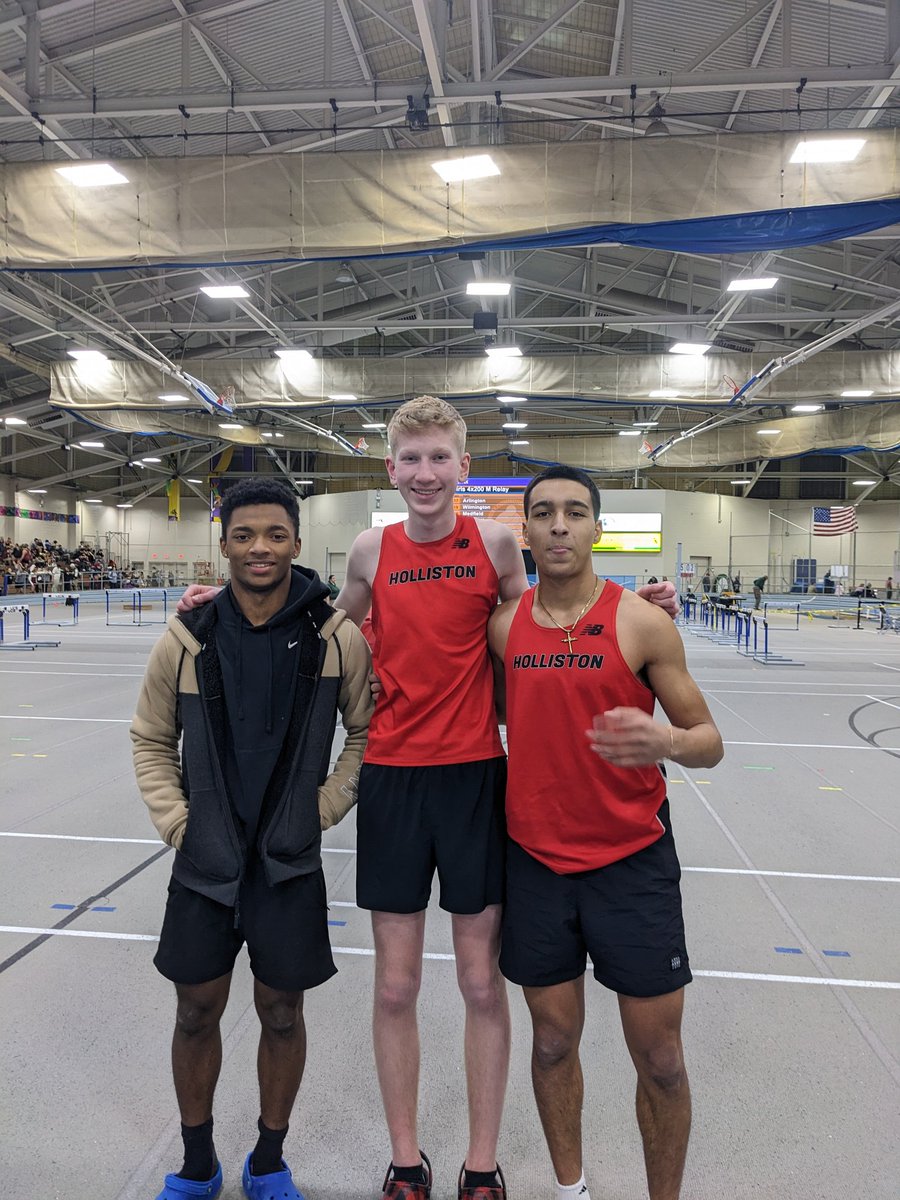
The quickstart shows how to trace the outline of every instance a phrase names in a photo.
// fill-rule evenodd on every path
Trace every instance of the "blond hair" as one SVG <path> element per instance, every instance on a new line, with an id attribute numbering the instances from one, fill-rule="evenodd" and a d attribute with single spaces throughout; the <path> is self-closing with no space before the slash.
<path id="1" fill-rule="evenodd" d="M 433 396 L 425 395 L 411 400 L 401 405 L 393 415 L 387 427 L 387 441 L 391 454 L 396 453 L 396 446 L 399 435 L 403 433 L 418 434 L 429 428 L 435 427 L 448 432 L 456 443 L 460 458 L 465 452 L 467 428 L 462 417 L 454 407 L 442 399 Z"/>

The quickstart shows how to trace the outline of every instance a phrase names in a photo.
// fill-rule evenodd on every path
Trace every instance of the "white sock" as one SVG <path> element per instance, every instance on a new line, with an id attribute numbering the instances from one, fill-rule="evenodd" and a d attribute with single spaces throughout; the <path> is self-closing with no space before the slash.
<path id="1" fill-rule="evenodd" d="M 562 1185 L 557 1180 L 557 1200 L 590 1200 L 590 1195 L 583 1172 L 581 1177 L 575 1184 L 569 1185 Z"/>

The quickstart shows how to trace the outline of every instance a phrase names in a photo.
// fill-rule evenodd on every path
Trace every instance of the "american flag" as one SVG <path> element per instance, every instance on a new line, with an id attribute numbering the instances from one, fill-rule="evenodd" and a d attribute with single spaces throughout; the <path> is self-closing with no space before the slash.
<path id="1" fill-rule="evenodd" d="M 848 533 L 855 532 L 858 528 L 856 510 L 850 506 L 837 506 L 835 507 L 814 507 L 813 512 L 813 534 L 819 536 L 836 536 Z"/>

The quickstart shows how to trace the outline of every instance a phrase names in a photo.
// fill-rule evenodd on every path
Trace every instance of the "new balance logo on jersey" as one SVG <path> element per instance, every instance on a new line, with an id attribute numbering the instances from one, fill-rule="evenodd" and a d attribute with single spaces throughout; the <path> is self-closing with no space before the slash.
<path id="1" fill-rule="evenodd" d="M 602 624 L 587 624 L 579 631 L 578 636 L 598 636 L 603 633 L 605 626 Z"/>
<path id="2" fill-rule="evenodd" d="M 470 544 L 470 539 L 466 538 L 458 538 L 453 541 L 452 546 L 453 549 L 467 549 Z"/>

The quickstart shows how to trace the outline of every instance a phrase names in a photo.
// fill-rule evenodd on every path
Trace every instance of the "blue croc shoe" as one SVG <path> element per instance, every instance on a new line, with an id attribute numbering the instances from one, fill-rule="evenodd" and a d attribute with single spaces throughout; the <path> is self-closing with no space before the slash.
<path id="1" fill-rule="evenodd" d="M 242 1181 L 243 1190 L 248 1200 L 305 1200 L 302 1194 L 293 1183 L 291 1171 L 283 1159 L 281 1171 L 260 1175 L 252 1175 L 250 1168 L 252 1152 L 246 1158 L 243 1170 Z"/>
<path id="2" fill-rule="evenodd" d="M 186 1200 L 186 1198 L 204 1198 L 212 1200 L 219 1195 L 223 1185 L 223 1172 L 220 1162 L 213 1177 L 207 1181 L 195 1181 L 182 1178 L 174 1173 L 166 1175 L 162 1192 L 157 1196 L 156 1200 Z"/>

